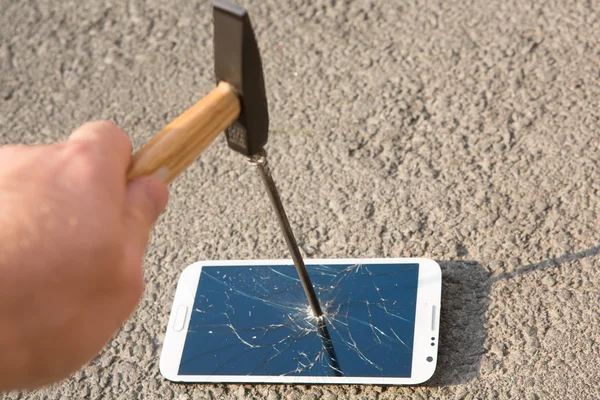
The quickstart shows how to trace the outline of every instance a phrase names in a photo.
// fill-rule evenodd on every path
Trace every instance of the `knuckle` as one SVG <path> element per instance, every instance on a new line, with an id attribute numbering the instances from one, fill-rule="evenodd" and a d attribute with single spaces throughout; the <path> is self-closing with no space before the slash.
<path id="1" fill-rule="evenodd" d="M 66 157 L 76 173 L 80 176 L 88 178 L 93 178 L 97 176 L 99 167 L 97 165 L 93 149 L 90 143 L 86 142 L 73 142 L 66 150 Z"/>
<path id="2" fill-rule="evenodd" d="M 80 128 L 83 132 L 84 131 L 98 139 L 108 139 L 116 145 L 124 147 L 131 147 L 131 143 L 127 134 L 117 125 L 114 122 L 106 120 L 99 120 L 97 121 L 90 121 L 83 124 Z"/>
<path id="3" fill-rule="evenodd" d="M 113 132 L 117 132 L 121 131 L 117 125 L 111 121 L 105 120 L 98 120 L 94 121 L 89 121 L 83 124 L 82 127 L 92 132 L 96 133 Z"/>
<path id="4" fill-rule="evenodd" d="M 92 122 L 94 125 L 92 129 L 96 135 L 105 137 L 110 135 L 110 140 L 121 146 L 131 146 L 131 144 L 128 135 L 117 125 L 111 121 L 101 120 L 103 121 L 98 121 Z"/>

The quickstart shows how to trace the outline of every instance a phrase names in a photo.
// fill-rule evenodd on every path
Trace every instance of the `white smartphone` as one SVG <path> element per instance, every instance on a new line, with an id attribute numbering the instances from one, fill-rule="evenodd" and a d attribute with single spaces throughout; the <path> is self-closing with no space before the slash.
<path id="1" fill-rule="evenodd" d="M 324 314 L 319 320 L 313 316 L 293 263 L 288 260 L 204 261 L 187 266 L 179 279 L 162 349 L 160 363 L 161 374 L 173 382 L 192 382 L 413 385 L 424 382 L 432 376 L 436 368 L 441 294 L 441 269 L 434 260 L 420 258 L 380 259 L 334 259 L 304 260 Z"/>

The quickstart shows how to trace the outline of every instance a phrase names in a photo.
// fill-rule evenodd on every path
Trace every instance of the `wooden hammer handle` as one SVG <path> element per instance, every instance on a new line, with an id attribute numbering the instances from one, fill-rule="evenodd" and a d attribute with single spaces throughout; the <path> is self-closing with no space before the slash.
<path id="1" fill-rule="evenodd" d="M 222 82 L 205 97 L 170 123 L 133 155 L 133 159 L 127 177 L 128 182 L 143 176 L 150 175 L 164 167 L 168 170 L 165 181 L 167 184 L 171 182 L 189 166 L 216 138 L 221 132 L 237 119 L 241 109 L 239 99 L 233 88 L 228 83 Z"/>

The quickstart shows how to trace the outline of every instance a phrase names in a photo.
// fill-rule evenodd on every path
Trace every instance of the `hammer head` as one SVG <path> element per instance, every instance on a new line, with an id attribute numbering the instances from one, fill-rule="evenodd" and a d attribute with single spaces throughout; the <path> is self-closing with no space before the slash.
<path id="1" fill-rule="evenodd" d="M 226 136 L 229 147 L 246 156 L 251 157 L 260 151 L 267 142 L 269 121 L 268 116 L 268 111 L 261 60 L 258 47 L 248 14 L 244 9 L 221 0 L 216 0 L 213 7 L 215 72 L 217 83 L 224 81 L 234 87 L 240 99 L 241 111 L 237 120 L 226 129 Z"/>

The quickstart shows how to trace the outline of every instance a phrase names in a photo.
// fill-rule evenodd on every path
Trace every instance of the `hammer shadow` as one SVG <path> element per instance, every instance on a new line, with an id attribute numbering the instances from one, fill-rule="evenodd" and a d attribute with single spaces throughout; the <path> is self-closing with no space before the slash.
<path id="1" fill-rule="evenodd" d="M 485 329 L 486 313 L 490 303 L 489 295 L 493 284 L 499 281 L 512 279 L 522 274 L 546 269 L 600 254 L 600 245 L 577 253 L 569 254 L 520 267 L 513 271 L 493 276 L 476 261 L 438 261 L 442 271 L 442 298 L 440 319 L 439 350 L 437 367 L 434 376 L 423 386 L 441 386 L 465 383 L 479 376 L 481 360 L 484 354 Z"/>

